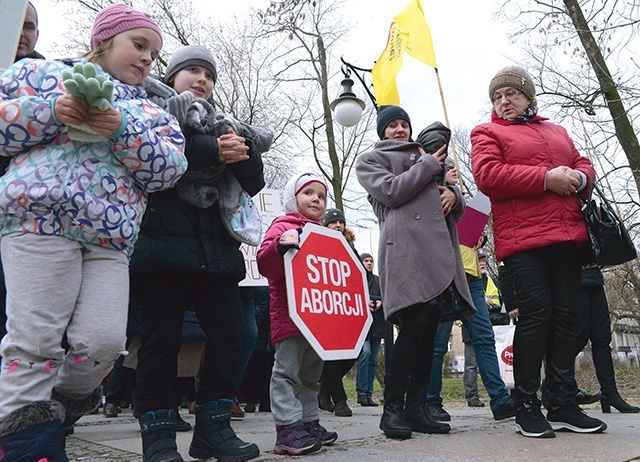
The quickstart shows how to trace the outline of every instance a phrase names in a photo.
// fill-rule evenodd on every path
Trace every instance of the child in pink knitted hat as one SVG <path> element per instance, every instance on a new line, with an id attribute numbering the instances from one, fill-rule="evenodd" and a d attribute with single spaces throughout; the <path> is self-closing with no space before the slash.
<path id="1" fill-rule="evenodd" d="M 0 460 L 66 460 L 63 430 L 99 404 L 101 383 L 125 348 L 129 285 L 128 263 L 147 202 L 147 194 L 173 187 L 186 170 L 187 162 L 182 152 L 184 140 L 175 118 L 146 99 L 142 85 L 162 45 L 161 30 L 149 16 L 119 3 L 98 13 L 91 37 L 92 51 L 82 61 L 54 61 L 23 59 L 0 74 L 0 118 L 0 157 L 10 160 L 6 171 L 0 178 L 0 232 L 7 293 L 7 332 L 1 343 L 0 404 Z M 66 350 L 61 347 L 65 333 L 68 345 Z"/>

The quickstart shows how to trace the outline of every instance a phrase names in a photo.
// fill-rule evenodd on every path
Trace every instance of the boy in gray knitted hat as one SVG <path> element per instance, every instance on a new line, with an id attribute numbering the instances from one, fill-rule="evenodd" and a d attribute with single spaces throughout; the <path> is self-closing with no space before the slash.
<path id="1" fill-rule="evenodd" d="M 217 78 L 217 68 L 214 57 L 205 47 L 198 45 L 191 45 L 177 49 L 171 57 L 165 71 L 164 83 L 156 79 L 149 78 L 145 84 L 150 99 L 168 110 L 179 122 L 185 134 L 205 134 L 220 137 L 232 131 L 237 135 L 250 140 L 258 152 L 263 153 L 269 150 L 273 141 L 273 133 L 262 128 L 241 122 L 229 114 L 216 111 L 212 103 L 211 97 Z M 223 178 L 225 163 L 215 167 L 187 172 L 178 186 L 178 193 L 183 200 L 200 208 L 208 208 L 221 198 L 218 189 L 215 185 Z"/>

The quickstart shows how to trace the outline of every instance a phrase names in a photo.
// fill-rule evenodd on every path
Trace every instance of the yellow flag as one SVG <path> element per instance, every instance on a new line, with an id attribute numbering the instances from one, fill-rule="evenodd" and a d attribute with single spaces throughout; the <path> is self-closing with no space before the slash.
<path id="1" fill-rule="evenodd" d="M 409 6 L 393 19 L 401 30 L 407 33 L 408 41 L 406 48 L 406 52 L 413 57 L 436 69 L 437 67 L 433 44 L 429 28 L 427 24 L 420 0 L 414 0 Z"/>
<path id="2" fill-rule="evenodd" d="M 396 85 L 396 77 L 403 63 L 403 55 L 405 51 L 415 58 L 433 67 L 437 68 L 431 35 L 425 19 L 420 0 L 413 0 L 409 6 L 394 18 L 389 31 L 388 41 L 384 51 L 372 69 L 372 79 L 377 102 L 379 106 L 384 105 L 399 105 L 399 97 Z"/>

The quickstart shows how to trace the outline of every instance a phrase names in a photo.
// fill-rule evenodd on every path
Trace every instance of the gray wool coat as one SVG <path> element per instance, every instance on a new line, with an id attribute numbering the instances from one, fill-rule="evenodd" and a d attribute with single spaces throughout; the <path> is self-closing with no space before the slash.
<path id="1" fill-rule="evenodd" d="M 359 155 L 356 162 L 357 179 L 369 194 L 368 198 L 379 221 L 380 234 L 378 264 L 385 319 L 392 321 L 396 312 L 413 305 L 430 301 L 454 284 L 461 297 L 462 312 L 459 318 L 468 318 L 476 313 L 470 293 L 461 257 L 456 227 L 455 223 L 462 217 L 466 205 L 458 187 L 448 186 L 456 194 L 457 204 L 448 217 L 444 217 L 437 180 L 442 173 L 442 167 L 431 154 L 421 155 L 418 151 L 419 143 L 384 140 L 376 143 L 372 150 Z"/>

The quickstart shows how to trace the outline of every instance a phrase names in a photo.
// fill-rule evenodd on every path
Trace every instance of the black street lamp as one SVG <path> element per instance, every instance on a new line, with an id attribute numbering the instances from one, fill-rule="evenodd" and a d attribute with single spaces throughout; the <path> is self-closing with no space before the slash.
<path id="1" fill-rule="evenodd" d="M 335 119 L 337 123 L 343 126 L 348 127 L 354 126 L 360 121 L 365 105 L 363 101 L 356 97 L 352 89 L 354 81 L 350 78 L 352 71 L 362 84 L 370 98 L 377 111 L 377 103 L 375 97 L 368 87 L 363 77 L 358 71 L 364 73 L 371 72 L 371 69 L 366 69 L 357 67 L 347 62 L 341 56 L 341 60 L 343 64 L 341 68 L 344 78 L 341 83 L 342 87 L 342 91 L 338 98 L 331 103 L 330 107 L 334 114 Z"/>

